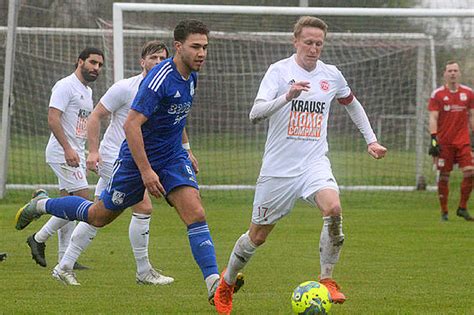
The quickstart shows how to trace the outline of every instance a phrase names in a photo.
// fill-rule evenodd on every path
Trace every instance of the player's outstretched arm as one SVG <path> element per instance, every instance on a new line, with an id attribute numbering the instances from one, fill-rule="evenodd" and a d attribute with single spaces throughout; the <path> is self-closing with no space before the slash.
<path id="1" fill-rule="evenodd" d="M 144 186 L 145 186 L 149 193 L 158 198 L 165 193 L 165 191 L 161 183 L 157 174 L 153 170 L 150 164 L 145 151 L 143 137 L 141 129 L 141 126 L 148 120 L 146 116 L 132 109 L 131 109 L 128 114 L 124 127 L 127 142 L 133 158 L 140 172 Z"/>
<path id="2" fill-rule="evenodd" d="M 87 169 L 93 171 L 97 173 L 97 165 L 101 162 L 101 158 L 99 152 L 99 141 L 100 129 L 101 121 L 107 119 L 110 115 L 110 113 L 104 106 L 100 101 L 95 107 L 93 111 L 89 117 L 87 121 L 87 136 L 89 152 L 86 162 Z"/>
<path id="3" fill-rule="evenodd" d="M 369 144 L 368 145 L 368 153 L 373 157 L 376 159 L 380 159 L 384 157 L 386 155 L 387 149 L 383 146 L 381 145 L 377 142 L 373 142 Z"/>

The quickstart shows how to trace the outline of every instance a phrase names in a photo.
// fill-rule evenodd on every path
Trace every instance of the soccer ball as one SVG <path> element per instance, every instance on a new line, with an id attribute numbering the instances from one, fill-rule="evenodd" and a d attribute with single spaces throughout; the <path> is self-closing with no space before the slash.
<path id="1" fill-rule="evenodd" d="M 318 282 L 314 281 L 307 281 L 302 283 L 294 289 L 291 300 L 293 312 L 296 314 L 312 315 L 315 314 L 328 314 L 331 308 L 332 303 L 332 299 L 327 288 L 322 284 Z"/>

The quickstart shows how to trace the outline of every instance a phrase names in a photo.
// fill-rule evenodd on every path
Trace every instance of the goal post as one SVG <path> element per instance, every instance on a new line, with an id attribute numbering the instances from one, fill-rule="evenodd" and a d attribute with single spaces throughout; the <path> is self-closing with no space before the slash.
<path id="1" fill-rule="evenodd" d="M 113 3 L 113 33 L 114 79 L 118 80 L 124 77 L 124 28 L 124 12 L 154 12 L 160 17 L 160 13 L 219 14 L 238 14 L 259 16 L 280 15 L 298 16 L 303 15 L 326 16 L 368 16 L 417 17 L 458 16 L 462 17 L 474 15 L 474 9 L 467 13 L 466 10 L 408 9 L 349 8 L 325 8 L 277 7 L 196 5 Z M 410 130 L 407 123 L 411 121 L 416 125 L 414 129 L 414 142 L 411 149 L 416 152 L 414 166 L 413 187 L 419 187 L 425 180 L 426 159 L 425 155 L 426 117 L 427 113 L 425 109 L 428 91 L 433 90 L 436 85 L 436 73 L 434 41 L 432 37 L 422 34 L 393 34 L 387 33 L 383 34 L 335 33 L 331 32 L 329 36 L 343 38 L 382 38 L 386 40 L 396 40 L 401 38 L 413 41 L 422 40 L 428 44 L 422 45 L 417 45 L 415 61 L 416 74 L 414 100 L 416 109 L 407 122 L 406 141 L 410 143 Z M 358 185 L 367 189 L 376 189 L 385 185 Z M 393 190 L 413 189 L 402 185 L 394 185 Z M 261 32 L 260 37 L 271 36 L 271 32 L 265 33 Z M 242 36 L 249 36 L 250 33 L 235 31 Z M 213 29 L 210 33 L 214 38 L 219 31 L 213 33 Z M 251 32 L 252 36 L 258 36 L 259 32 Z M 278 36 L 279 32 L 274 32 L 273 36 Z M 292 34 L 287 33 L 286 37 L 290 38 Z M 378 117 L 384 117 L 383 113 Z M 290 40 L 287 45 L 291 45 Z M 345 188 L 350 189 L 350 185 Z"/>
<path id="2" fill-rule="evenodd" d="M 15 52 L 16 34 L 19 6 L 19 0 L 9 0 L 8 21 L 8 30 L 6 38 L 5 53 L 5 64 L 4 75 L 1 122 L 0 143 L 0 161 L 4 161 L 0 165 L 0 199 L 4 198 L 6 191 L 6 186 L 7 176 L 10 129 L 10 111 L 12 103 L 13 77 L 13 70 L 15 59 Z"/>
<path id="3" fill-rule="evenodd" d="M 0 160 L 1 166 L 9 173 L 0 174 L 0 180 L 7 183 L 6 190 L 57 187 L 57 179 L 45 162 L 44 151 L 50 132 L 47 125 L 47 109 L 51 88 L 57 80 L 70 74 L 79 51 L 88 45 L 103 49 L 106 61 L 100 77 L 91 85 L 95 104 L 115 80 L 137 74 L 141 71 L 139 63 L 140 47 L 148 40 L 161 40 L 171 48 L 173 44 L 173 27 L 183 18 L 202 19 L 211 29 L 209 50 L 205 67 L 201 70 L 192 113 L 186 123 L 193 151 L 200 163 L 199 185 L 202 189 L 226 190 L 233 194 L 254 188 L 261 162 L 268 121 L 254 125 L 249 122 L 248 115 L 262 78 L 271 64 L 294 53 L 291 28 L 300 15 L 320 16 L 329 24 L 329 31 L 321 57 L 322 61 L 335 65 L 342 71 L 353 91 L 363 105 L 381 143 L 390 148 L 386 159 L 375 161 L 367 154 L 364 140 L 342 106 L 332 103 L 328 130 L 329 156 L 341 191 L 412 191 L 426 184 L 430 190 L 436 189 L 436 176 L 426 146 L 429 140 L 427 102 L 436 84 L 437 65 L 455 53 L 466 66 L 465 77 L 469 86 L 469 47 L 474 48 L 471 32 L 457 38 L 450 31 L 449 42 L 440 38 L 427 22 L 442 28 L 443 24 L 460 26 L 468 31 L 474 16 L 473 10 L 462 10 L 264 7 L 117 3 L 113 7 L 113 22 L 98 16 L 95 21 L 99 28 L 16 27 L 16 43 L 14 69 L 16 75 L 10 77 L 15 101 L 2 108 L 10 111 L 9 116 L 2 115 L 2 128 L 9 127 L 10 133 L 1 145 L 9 146 L 8 159 Z M 0 40 L 5 42 L 10 28 L 0 26 Z M 0 52 L 0 66 L 7 63 Z M 88 183 L 95 184 L 97 177 L 91 176 Z M 9 117 L 9 123 L 3 123 Z"/>

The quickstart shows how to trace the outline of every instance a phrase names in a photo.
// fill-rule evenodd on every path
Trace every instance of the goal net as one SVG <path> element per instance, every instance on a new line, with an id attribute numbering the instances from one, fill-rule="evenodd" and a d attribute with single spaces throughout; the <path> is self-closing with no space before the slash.
<path id="1" fill-rule="evenodd" d="M 203 188 L 231 190 L 252 189 L 258 175 L 266 137 L 267 122 L 254 125 L 249 122 L 248 115 L 262 78 L 269 65 L 294 53 L 291 31 L 292 26 L 301 14 L 270 14 L 258 15 L 246 13 L 232 14 L 213 12 L 200 12 L 197 5 L 188 13 L 180 8 L 174 12 L 149 12 L 146 5 L 137 11 L 122 11 L 121 27 L 117 29 L 117 22 L 98 19 L 99 29 L 45 28 L 18 28 L 17 35 L 14 92 L 14 103 L 12 110 L 9 162 L 7 188 L 56 187 L 56 178 L 44 162 L 44 151 L 49 134 L 47 123 L 47 109 L 51 88 L 57 80 L 71 73 L 79 51 L 86 46 L 97 46 L 106 52 L 105 68 L 97 82 L 92 85 L 95 103 L 117 78 L 131 76 L 140 72 L 139 57 L 141 45 L 147 40 L 160 39 L 172 48 L 172 30 L 177 21 L 186 18 L 202 19 L 211 29 L 208 59 L 200 74 L 193 108 L 188 120 L 187 128 L 193 151 L 200 163 L 199 183 Z M 363 105 L 380 142 L 389 149 L 388 157 L 376 162 L 367 153 L 363 138 L 342 106 L 332 103 L 328 133 L 330 158 L 335 176 L 343 190 L 414 190 L 419 184 L 434 187 L 435 177 L 427 151 L 428 137 L 426 105 L 430 94 L 436 84 L 435 42 L 416 21 L 407 28 L 407 19 L 389 18 L 384 29 L 384 19 L 380 17 L 320 16 L 329 24 L 330 28 L 321 59 L 327 63 L 336 65 L 342 71 L 353 91 Z M 6 31 L 0 28 L 0 41 L 4 40 Z M 117 50 L 117 31 L 120 36 L 121 48 Z M 3 67 L 3 55 L 0 55 L 0 67 Z M 95 184 L 95 178 L 91 177 L 89 182 Z M 112 26 L 116 28 L 113 37 Z"/>
<path id="2" fill-rule="evenodd" d="M 193 150 L 199 158 L 202 170 L 200 177 L 201 184 L 212 187 L 238 189 L 253 187 L 259 171 L 266 135 L 267 123 L 254 125 L 249 122 L 248 115 L 262 78 L 269 65 L 294 53 L 292 41 L 291 27 L 299 16 L 262 16 L 257 20 L 251 14 L 194 13 L 138 12 L 123 12 L 123 27 L 119 33 L 115 30 L 114 45 L 118 36 L 123 40 L 123 48 L 114 49 L 115 66 L 123 66 L 124 78 L 136 72 L 138 49 L 144 41 L 157 38 L 164 40 L 167 44 L 172 45 L 172 26 L 182 18 L 195 18 L 205 21 L 212 29 L 207 62 L 199 76 L 199 85 L 192 112 L 188 120 L 187 130 L 190 135 Z M 330 148 L 330 157 L 335 175 L 342 189 L 357 190 L 413 190 L 423 175 L 432 176 L 430 162 L 426 154 L 427 114 L 424 109 L 435 82 L 433 41 L 431 37 L 420 33 L 349 33 L 329 32 L 321 58 L 324 62 L 337 65 L 344 74 L 356 96 L 362 101 L 379 140 L 390 149 L 389 158 L 376 162 L 367 154 L 365 142 L 343 107 L 336 103 L 332 105 L 328 132 Z M 115 78 L 121 77 L 120 68 L 115 67 Z M 147 23 L 148 14 L 155 17 L 152 23 Z"/>

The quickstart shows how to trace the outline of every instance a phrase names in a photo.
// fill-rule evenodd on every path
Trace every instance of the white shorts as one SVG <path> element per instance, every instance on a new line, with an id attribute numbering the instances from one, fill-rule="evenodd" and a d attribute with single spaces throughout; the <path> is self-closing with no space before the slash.
<path id="1" fill-rule="evenodd" d="M 252 217 L 252 223 L 259 225 L 265 225 L 274 224 L 280 219 L 290 213 L 297 199 L 302 199 L 316 206 L 315 199 L 315 194 L 322 189 L 333 189 L 339 192 L 337 183 L 332 173 L 330 162 L 325 156 L 310 169 L 298 176 L 294 177 L 280 177 L 260 176 L 257 181 L 256 189 L 254 199 Z"/>
<path id="2" fill-rule="evenodd" d="M 100 177 L 97 183 L 94 195 L 96 196 L 100 196 L 102 192 L 106 187 L 110 178 L 111 178 L 113 171 L 113 167 L 115 162 L 108 162 L 102 161 L 98 166 L 98 174 Z"/>
<path id="3" fill-rule="evenodd" d="M 83 189 L 88 189 L 88 184 L 86 176 L 86 168 L 84 163 L 81 163 L 79 167 L 72 167 L 64 163 L 48 163 L 52 169 L 58 179 L 59 190 L 66 190 L 69 194 Z"/>

